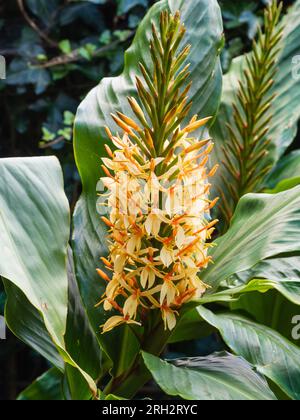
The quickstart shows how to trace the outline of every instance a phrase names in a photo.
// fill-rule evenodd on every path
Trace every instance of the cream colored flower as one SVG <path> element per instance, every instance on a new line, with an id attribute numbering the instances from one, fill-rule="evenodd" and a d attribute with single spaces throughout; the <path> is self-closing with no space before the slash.
<path id="1" fill-rule="evenodd" d="M 137 294 L 133 294 L 135 295 L 132 295 L 128 298 L 127 299 L 124 304 L 123 311 L 126 318 L 127 316 L 131 319 L 135 319 L 136 317 L 138 307 L 139 303 L 139 299 Z"/>
<path id="2" fill-rule="evenodd" d="M 168 268 L 174 261 L 175 259 L 175 253 L 173 248 L 169 245 L 164 245 L 161 250 L 160 255 L 160 259 L 164 266 Z"/>
<path id="3" fill-rule="evenodd" d="M 135 235 L 134 235 L 128 240 L 126 249 L 129 254 L 133 254 L 135 251 L 138 252 L 140 251 L 142 242 L 142 238 L 141 235 L 137 234 Z"/>
<path id="4" fill-rule="evenodd" d="M 210 263 L 209 245 L 216 221 L 208 222 L 210 211 L 217 201 L 209 199 L 210 185 L 209 178 L 215 173 L 217 166 L 208 171 L 207 165 L 213 146 L 209 139 L 195 139 L 191 134 L 207 122 L 210 118 L 199 119 L 195 114 L 186 126 L 182 126 L 180 115 L 188 114 L 189 102 L 186 97 L 188 90 L 182 95 L 184 88 L 180 88 L 172 100 L 172 91 L 179 73 L 188 77 L 187 70 L 176 69 L 178 54 L 170 50 L 184 30 L 180 23 L 178 14 L 168 16 L 164 14 L 163 22 L 168 26 L 161 35 L 152 31 L 156 41 L 151 44 L 151 50 L 161 44 L 161 48 L 170 48 L 162 53 L 156 50 L 157 60 L 153 60 L 154 73 L 145 75 L 149 71 L 140 65 L 147 84 L 137 77 L 137 88 L 140 100 L 129 98 L 129 103 L 138 121 L 119 112 L 112 117 L 123 132 L 114 136 L 107 127 L 106 132 L 113 146 L 106 145 L 108 156 L 102 159 L 104 176 L 101 180 L 106 189 L 100 200 L 102 206 L 107 209 L 107 216 L 101 218 L 109 230 L 108 245 L 110 255 L 102 260 L 111 276 L 98 269 L 99 274 L 107 284 L 105 293 L 100 302 L 106 311 L 114 310 L 118 313 L 107 320 L 103 327 L 104 333 L 124 323 L 139 325 L 146 323 L 146 332 L 148 319 L 156 319 L 148 314 L 153 310 L 161 317 L 166 329 L 174 329 L 182 306 L 193 298 L 202 296 L 209 287 L 200 280 L 201 270 Z M 158 63 L 168 56 L 171 61 L 158 68 Z M 159 80 L 161 69 L 170 73 Z M 168 35 L 170 43 L 161 42 Z M 163 90 L 169 96 L 163 99 Z M 186 47 L 184 55 L 189 53 Z M 168 86 L 162 86 L 163 80 Z M 175 27 L 181 29 L 174 32 Z"/>
<path id="5" fill-rule="evenodd" d="M 175 298 L 178 293 L 177 289 L 175 285 L 172 281 L 169 277 L 165 279 L 161 289 L 160 296 L 160 304 L 163 305 L 166 298 L 166 302 L 169 307 L 173 302 L 174 302 Z"/>
<path id="6" fill-rule="evenodd" d="M 162 220 L 159 213 L 154 212 L 149 214 L 145 222 L 145 229 L 148 234 L 149 235 L 158 236 L 160 229 L 162 221 Z"/>
<path id="7" fill-rule="evenodd" d="M 140 278 L 141 284 L 144 289 L 149 288 L 150 288 L 154 285 L 155 281 L 155 277 L 156 277 L 154 269 L 149 265 L 147 265 L 142 269 Z"/>
<path id="8" fill-rule="evenodd" d="M 176 324 L 176 313 L 178 316 L 178 313 L 167 307 L 163 307 L 161 310 L 162 314 L 162 318 L 164 322 L 165 327 L 166 331 L 168 329 L 171 331 L 175 328 Z"/>
<path id="9" fill-rule="evenodd" d="M 116 327 L 120 325 L 125 323 L 130 324 L 141 325 L 140 323 L 123 317 L 124 316 L 111 316 L 102 327 L 102 333 L 104 333 L 108 332 L 112 330 Z"/>
<path id="10" fill-rule="evenodd" d="M 123 253 L 119 253 L 121 254 L 117 254 L 114 260 L 114 267 L 115 273 L 120 274 L 124 273 L 123 272 L 126 260 L 126 255 Z"/>

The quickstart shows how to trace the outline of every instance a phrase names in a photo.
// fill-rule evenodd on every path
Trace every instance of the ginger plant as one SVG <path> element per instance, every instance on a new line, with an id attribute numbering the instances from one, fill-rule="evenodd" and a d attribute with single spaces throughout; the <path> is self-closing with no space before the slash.
<path id="1" fill-rule="evenodd" d="M 106 269 L 111 272 L 111 276 L 99 268 L 98 273 L 108 284 L 99 304 L 107 311 L 114 311 L 102 328 L 104 334 L 123 323 L 146 327 L 152 312 L 160 313 L 166 330 L 173 330 L 181 308 L 187 302 L 204 294 L 208 287 L 201 279 L 201 270 L 210 263 L 209 249 L 212 245 L 210 238 L 218 220 L 210 220 L 210 211 L 218 199 L 209 199 L 210 184 L 209 179 L 216 173 L 217 165 L 209 171 L 206 166 L 214 144 L 208 139 L 197 140 L 192 134 L 208 122 L 210 118 L 198 119 L 197 114 L 185 123 L 192 105 L 188 97 L 191 84 L 187 82 L 189 75 L 189 65 L 185 64 L 191 46 L 180 48 L 185 32 L 178 12 L 174 15 L 162 12 L 159 31 L 153 23 L 150 47 L 153 71 L 141 62 L 140 68 L 143 79 L 136 77 L 136 84 L 139 100 L 127 98 L 136 120 L 119 112 L 112 116 L 122 132 L 113 134 L 110 129 L 105 128 L 115 150 L 106 144 L 108 158 L 102 158 L 105 176 L 101 179 L 107 190 L 104 205 L 108 208 L 107 217 L 101 217 L 109 229 L 109 258 L 101 258 Z"/>
<path id="2" fill-rule="evenodd" d="M 151 377 L 167 395 L 184 399 L 273 400 L 279 398 L 299 399 L 299 348 L 278 332 L 284 325 L 278 323 L 279 303 L 284 297 L 285 307 L 299 305 L 298 258 L 300 226 L 300 186 L 275 194 L 252 194 L 242 197 L 227 234 L 216 239 L 218 246 L 210 250 L 210 236 L 215 223 L 208 216 L 215 202 L 209 195 L 209 177 L 214 174 L 205 168 L 211 147 L 209 139 L 197 141 L 195 129 L 205 121 L 188 120 L 189 101 L 178 111 L 179 99 L 186 88 L 188 70 L 181 84 L 174 86 L 184 64 L 170 77 L 171 71 L 182 50 L 171 55 L 171 47 L 182 29 L 177 16 L 162 15 L 163 36 L 156 28 L 158 43 L 153 33 L 153 55 L 159 61 L 152 68 L 147 49 L 149 21 L 158 17 L 162 9 L 171 10 L 180 7 L 193 48 L 190 56 L 192 76 L 196 82 L 192 90 L 194 107 L 202 110 L 201 115 L 216 115 L 220 92 L 218 54 L 221 36 L 221 22 L 217 0 L 197 0 L 180 2 L 173 0 L 160 0 L 151 10 L 141 25 L 131 49 L 126 55 L 124 73 L 117 78 L 105 80 L 87 96 L 77 112 L 74 138 L 76 159 L 83 183 L 83 193 L 73 217 L 73 234 L 70 242 L 70 210 L 64 191 L 62 172 L 58 160 L 52 157 L 0 159 L 0 236 L 1 244 L 0 271 L 8 297 L 5 316 L 11 331 L 51 362 L 52 368 L 23 392 L 20 399 L 106 399 L 133 398 Z M 158 357 L 169 343 L 178 343 L 211 333 L 205 330 L 208 325 L 216 331 L 230 353 L 165 361 Z M 109 226 L 109 238 L 104 238 L 105 226 L 100 222 L 96 207 L 95 186 L 99 177 L 99 161 L 103 154 L 104 142 L 99 142 L 99 128 L 107 125 L 107 116 L 116 97 L 124 114 L 115 114 L 115 119 L 121 130 L 110 127 L 109 136 L 112 141 L 107 147 L 108 157 L 104 158 L 107 214 L 104 220 Z M 288 69 L 298 41 L 300 8 L 298 2 L 285 19 L 293 23 L 284 35 L 281 66 Z M 275 122 L 286 120 L 297 105 L 294 81 L 277 78 L 276 89 L 283 104 Z M 283 296 L 275 302 L 271 325 L 259 324 L 255 305 L 243 305 L 247 298 L 257 300 L 270 309 L 275 290 Z M 131 92 L 131 78 L 136 72 L 137 61 L 142 61 L 146 77 L 138 79 L 139 101 L 130 100 L 133 106 L 132 114 L 122 99 L 123 91 Z M 229 304 L 234 302 L 244 309 L 244 316 L 229 310 Z M 106 269 L 100 268 L 100 280 L 95 270 L 101 255 Z M 166 73 L 163 66 L 165 54 L 171 60 Z M 104 290 L 108 286 L 98 309 L 94 307 Z M 104 252 L 107 239 L 110 243 L 110 256 Z M 198 71 L 202 66 L 204 56 L 206 60 L 204 71 Z M 170 278 L 158 277 L 170 271 Z M 104 323 L 104 335 L 98 329 Z M 169 39 L 174 28 L 174 41 Z M 290 181 L 285 174 L 285 180 L 290 187 Z M 224 123 L 222 114 L 218 117 Z"/>

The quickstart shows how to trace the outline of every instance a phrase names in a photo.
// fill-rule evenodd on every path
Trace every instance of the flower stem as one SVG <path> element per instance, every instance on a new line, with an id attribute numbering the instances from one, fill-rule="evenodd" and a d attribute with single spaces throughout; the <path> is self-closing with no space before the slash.
<path id="1" fill-rule="evenodd" d="M 141 352 L 147 352 L 157 356 L 161 354 L 166 346 L 170 336 L 172 334 L 169 330 L 165 331 L 163 322 L 159 318 L 159 321 L 150 333 L 146 337 L 141 351 L 137 356 L 135 361 L 131 367 L 119 377 L 111 379 L 104 391 L 104 395 L 112 394 L 120 397 L 129 399 L 133 398 L 136 394 L 143 386 L 146 383 L 151 379 L 151 375 L 144 364 Z"/>

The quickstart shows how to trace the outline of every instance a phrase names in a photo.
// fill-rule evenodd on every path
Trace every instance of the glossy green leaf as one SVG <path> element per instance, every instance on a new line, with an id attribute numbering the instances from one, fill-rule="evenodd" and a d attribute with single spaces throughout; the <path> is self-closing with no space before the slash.
<path id="1" fill-rule="evenodd" d="M 298 250 L 298 243 L 300 232 L 300 186 L 281 193 L 272 195 L 264 194 L 248 194 L 240 200 L 230 227 L 227 233 L 216 241 L 217 245 L 211 252 L 214 262 L 202 275 L 203 280 L 214 288 L 218 287 L 222 281 L 224 281 L 236 273 L 247 270 L 255 265 L 262 260 L 284 253 L 292 252 Z"/>
<path id="2" fill-rule="evenodd" d="M 4 279 L 5 288 L 7 296 L 6 313 L 6 321 L 15 335 L 46 358 L 62 372 L 66 369 L 66 376 L 69 388 L 70 398 L 76 400 L 91 399 L 91 393 L 87 383 L 77 369 L 69 365 L 64 366 L 63 360 L 59 354 L 47 330 L 40 314 L 30 303 L 20 289 L 10 282 Z M 78 365 L 93 378 L 96 379 L 101 375 L 101 352 L 96 338 L 89 324 L 86 314 L 84 310 L 76 281 L 74 277 L 72 257 L 71 251 L 69 249 L 68 262 L 68 279 L 69 283 L 68 292 L 69 298 L 66 333 L 64 338 L 67 351 Z"/>
<path id="3" fill-rule="evenodd" d="M 26 315 L 30 313 L 35 317 L 34 326 L 41 326 L 41 322 L 36 322 L 38 311 L 53 342 L 64 361 L 79 369 L 92 390 L 96 395 L 96 385 L 89 375 L 78 366 L 66 349 L 64 336 L 66 331 L 68 303 L 67 248 L 69 237 L 69 204 L 64 192 L 62 173 L 58 160 L 52 157 L 45 158 L 5 159 L 0 160 L 0 235 L 1 241 L 0 274 L 3 278 L 7 279 L 22 291 L 28 302 L 34 307 L 35 311 L 27 310 Z M 11 310 L 7 309 L 10 314 L 10 322 L 16 326 L 16 334 L 26 342 L 30 342 L 31 338 L 28 334 L 28 329 L 18 323 L 16 319 L 12 322 Z M 36 330 L 32 344 L 37 345 Z M 42 354 L 49 353 L 49 347 L 46 346 Z M 38 346 L 43 346 L 40 340 Z"/>
<path id="4" fill-rule="evenodd" d="M 250 279 L 266 279 L 271 283 L 273 283 L 273 287 L 294 304 L 300 305 L 300 253 L 290 254 L 279 256 L 260 262 L 251 269 L 240 273 L 232 278 L 229 282 L 229 285 L 233 285 L 235 286 L 248 284 Z"/>
<path id="5" fill-rule="evenodd" d="M 169 363 L 147 353 L 143 353 L 143 358 L 148 369 L 149 369 L 158 385 L 169 395 L 178 396 L 186 400 L 276 400 L 275 396 L 269 388 L 266 381 L 262 377 L 255 373 L 252 367 L 246 362 L 240 358 L 227 353 L 217 354 L 209 356 L 205 358 L 190 358 L 179 360 L 173 360 Z"/>
<path id="6" fill-rule="evenodd" d="M 258 279 L 248 282 L 250 283 L 240 285 L 240 286 L 228 288 L 219 292 L 205 295 L 203 297 L 193 301 L 193 304 L 197 303 L 201 305 L 206 304 L 212 303 L 229 302 L 235 301 L 239 299 L 239 296 L 248 293 L 256 292 L 265 293 L 270 290 L 275 288 L 275 283 L 269 280 L 263 279 Z"/>
<path id="7" fill-rule="evenodd" d="M 60 371 L 64 371 L 64 363 L 48 333 L 40 313 L 34 308 L 22 292 L 11 282 L 4 280 L 5 288 L 7 296 L 6 314 L 6 321 L 15 335 L 42 355 L 58 368 Z M 72 267 L 72 255 L 69 251 L 68 265 L 69 293 L 69 298 L 67 322 L 67 331 L 65 337 L 66 348 L 68 352 L 78 364 L 92 377 L 96 379 L 99 377 L 101 370 L 101 353 L 95 336 L 88 322 L 86 314 L 83 307 Z M 81 374 L 76 374 L 76 369 L 70 367 L 68 371 L 72 377 L 77 376 L 77 381 L 74 387 L 71 378 L 69 386 L 71 395 L 75 399 L 89 399 L 91 395 L 86 382 L 82 380 Z M 84 394 L 81 393 L 83 388 Z"/>
<path id="8" fill-rule="evenodd" d="M 271 173 L 266 181 L 266 186 L 271 189 L 273 189 L 281 182 L 287 179 L 300 178 L 300 150 L 297 150 L 287 155 L 280 159 L 280 160 Z"/>
<path id="9" fill-rule="evenodd" d="M 67 288 L 68 284 L 66 268 L 66 252 L 69 235 L 69 207 L 63 188 L 63 181 L 60 167 L 58 161 L 52 158 L 4 159 L 0 160 L 0 232 L 1 242 L 0 275 L 8 279 L 21 289 L 31 303 L 42 315 L 48 330 L 56 343 L 63 346 L 63 337 L 65 332 L 67 313 Z"/>
<path id="10" fill-rule="evenodd" d="M 201 305 L 198 309 L 199 315 L 205 320 L 219 330 L 225 342 L 235 354 L 241 356 L 254 366 L 262 374 L 273 381 L 278 386 L 289 396 L 296 400 L 300 400 L 300 349 L 273 330 L 263 325 L 257 324 L 243 317 L 229 313 L 225 314 L 216 315 Z"/>
<path id="11" fill-rule="evenodd" d="M 269 190 L 265 190 L 266 193 L 276 194 L 277 193 L 282 192 L 300 185 L 300 177 L 295 177 L 293 178 L 285 179 L 279 182 L 274 189 Z"/>
<path id="12" fill-rule="evenodd" d="M 181 317 L 169 339 L 168 343 L 176 343 L 186 341 L 196 340 L 207 337 L 214 332 L 214 328 L 205 322 L 199 319 L 199 315 L 196 309 L 190 309 Z"/>
<path id="13" fill-rule="evenodd" d="M 300 1 L 296 0 L 294 4 L 283 19 L 284 34 L 281 47 L 282 48 L 278 63 L 278 72 L 275 78 L 275 83 L 273 87 L 273 92 L 277 95 L 274 101 L 274 105 L 273 112 L 274 116 L 271 128 L 271 135 L 278 149 L 278 154 L 281 155 L 296 137 L 297 131 L 297 126 L 300 115 L 300 92 L 298 88 L 299 80 L 299 67 L 295 62 L 295 56 L 299 55 L 300 39 Z"/>
<path id="14" fill-rule="evenodd" d="M 5 311 L 5 316 L 8 327 L 17 337 L 43 356 L 59 370 L 63 372 L 64 366 L 64 362 L 53 342 L 49 333 L 46 328 L 41 314 L 29 301 L 21 290 L 11 282 L 7 280 L 3 280 L 7 297 Z"/>
<path id="15" fill-rule="evenodd" d="M 79 370 L 69 364 L 65 366 L 64 377 L 64 388 L 69 400 L 76 401 L 82 401 L 91 400 L 93 396 L 87 382 L 81 374 Z"/>
<path id="16" fill-rule="evenodd" d="M 69 283 L 68 292 L 69 300 L 68 307 L 67 324 L 65 338 L 65 343 L 66 349 L 76 363 L 96 381 L 101 375 L 102 371 L 101 361 L 102 363 L 102 356 L 98 341 L 90 325 L 79 291 L 74 272 L 73 257 L 71 250 L 69 248 L 68 255 L 68 279 Z M 91 393 L 87 383 L 77 368 L 70 365 L 66 366 L 66 379 L 68 383 L 70 393 L 73 400 L 89 400 L 91 397 Z"/>
<path id="17" fill-rule="evenodd" d="M 233 307 L 240 307 L 240 301 L 255 293 L 255 296 L 260 295 L 265 295 L 268 291 L 276 288 L 277 283 L 269 280 L 259 279 L 243 283 L 236 279 L 230 283 L 230 287 L 226 287 L 221 291 L 216 293 L 206 294 L 201 299 L 194 300 L 185 306 L 185 313 L 183 313 L 176 327 L 169 340 L 170 343 L 180 342 L 181 341 L 194 340 L 208 336 L 213 332 L 212 328 L 206 323 L 200 320 L 197 308 L 199 305 L 210 304 L 229 304 Z"/>
<path id="18" fill-rule="evenodd" d="M 173 12 L 179 9 L 187 30 L 185 42 L 192 45 L 190 57 L 193 84 L 191 95 L 194 102 L 193 110 L 202 116 L 215 115 L 218 105 L 221 86 L 221 75 L 219 57 L 222 35 L 222 21 L 219 7 L 216 0 L 197 0 L 193 2 L 187 2 L 183 0 L 163 0 L 158 2 L 152 7 L 139 27 L 134 42 L 125 55 L 125 69 L 120 77 L 103 79 L 97 87 L 91 91 L 79 108 L 75 123 L 75 155 L 83 186 L 83 194 L 77 206 L 74 218 L 74 226 L 73 247 L 75 254 L 76 275 L 79 281 L 80 290 L 89 318 L 103 346 L 113 359 L 119 361 L 119 351 L 128 359 L 122 362 L 124 366 L 130 362 L 138 349 L 133 334 L 126 329 L 102 336 L 98 333 L 100 326 L 110 314 L 104 314 L 102 308 L 95 309 L 94 305 L 99 301 L 105 285 L 98 277 L 95 270 L 100 265 L 99 257 L 107 253 L 106 240 L 106 230 L 100 222 L 100 217 L 97 213 L 97 197 L 96 186 L 101 174 L 101 157 L 106 155 L 104 147 L 106 137 L 104 126 L 109 125 L 113 132 L 116 128 L 109 114 L 118 110 L 129 115 L 133 115 L 126 98 L 129 95 L 136 96 L 135 83 L 135 77 L 138 71 L 138 62 L 150 63 L 149 40 L 151 32 L 151 21 L 157 22 L 162 10 L 167 9 Z M 112 353 L 111 349 L 116 349 L 116 356 Z"/>
<path id="19" fill-rule="evenodd" d="M 53 401 L 64 400 L 62 382 L 63 375 L 58 369 L 52 368 L 40 377 L 35 381 L 19 395 L 18 400 L 43 401 Z"/>
<path id="20" fill-rule="evenodd" d="M 272 290 L 264 294 L 255 292 L 247 295 L 242 295 L 238 301 L 230 303 L 230 309 L 234 311 L 238 311 L 248 315 L 252 319 L 257 322 L 271 328 L 295 344 L 299 347 L 300 341 L 300 337 L 298 333 L 297 325 L 299 321 L 299 306 L 286 299 L 283 294 L 282 294 L 276 290 Z M 293 320 L 298 321 L 293 324 Z"/>
<path id="21" fill-rule="evenodd" d="M 244 295 L 237 301 L 230 304 L 231 308 L 235 310 L 241 310 L 245 311 L 254 319 L 258 322 L 271 327 L 299 346 L 299 341 L 293 332 L 291 323 L 293 319 L 299 315 L 300 295 L 300 253 L 294 254 L 290 254 L 278 256 L 274 258 L 266 260 L 258 264 L 250 270 L 240 273 L 230 281 L 230 285 L 247 284 L 251 278 L 260 278 L 271 279 L 276 290 L 271 291 L 263 295 L 255 293 Z"/>

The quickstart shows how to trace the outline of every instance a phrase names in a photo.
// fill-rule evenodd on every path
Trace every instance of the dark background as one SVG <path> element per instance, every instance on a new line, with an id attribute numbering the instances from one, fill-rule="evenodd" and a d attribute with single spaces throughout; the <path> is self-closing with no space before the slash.
<path id="1" fill-rule="evenodd" d="M 5 56 L 7 63 L 7 80 L 0 80 L 0 157 L 29 156 L 55 154 L 60 160 L 64 171 L 66 191 L 73 209 L 80 193 L 80 181 L 74 162 L 72 143 L 72 125 L 75 112 L 80 102 L 90 89 L 96 85 L 102 77 L 116 75 L 122 71 L 124 51 L 129 45 L 138 24 L 154 0 L 87 0 L 83 1 L 61 0 L 0 0 L 0 55 Z M 33 380 L 48 368 L 47 362 L 8 333 L 7 341 L 0 341 L 0 400 L 13 399 Z M 229 68 L 232 58 L 241 54 L 251 48 L 251 42 L 256 33 L 266 1 L 230 0 L 220 0 L 225 26 L 226 46 L 222 54 L 222 64 L 225 73 Z M 179 348 L 173 350 L 192 354 L 196 349 L 199 356 L 199 349 L 195 341 L 183 349 Z M 0 316 L 4 311 L 5 295 L 0 279 Z M 294 1 L 284 1 L 285 8 Z"/>

